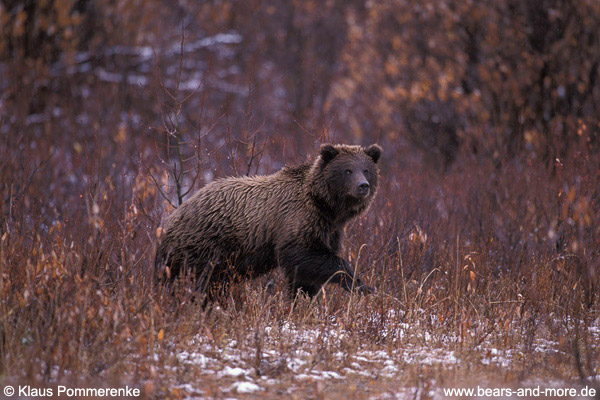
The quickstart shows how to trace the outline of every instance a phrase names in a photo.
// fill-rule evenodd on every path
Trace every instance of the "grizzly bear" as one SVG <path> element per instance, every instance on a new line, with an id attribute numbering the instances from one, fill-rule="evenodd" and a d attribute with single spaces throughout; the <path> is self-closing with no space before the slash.
<path id="1" fill-rule="evenodd" d="M 173 279 L 184 271 L 194 277 L 203 290 L 223 282 L 232 271 L 239 277 L 256 277 L 278 267 L 282 267 L 293 295 L 301 291 L 313 297 L 326 282 L 336 283 L 349 292 L 353 287 L 367 293 L 373 290 L 356 277 L 350 264 L 341 257 L 345 225 L 368 208 L 377 192 L 379 175 L 378 161 L 382 153 L 381 146 L 374 144 L 366 148 L 360 146 L 323 144 L 316 160 L 297 166 L 288 166 L 270 176 L 234 177 L 219 179 L 205 186 L 179 207 L 166 219 L 156 255 L 155 267 L 161 276 Z"/>

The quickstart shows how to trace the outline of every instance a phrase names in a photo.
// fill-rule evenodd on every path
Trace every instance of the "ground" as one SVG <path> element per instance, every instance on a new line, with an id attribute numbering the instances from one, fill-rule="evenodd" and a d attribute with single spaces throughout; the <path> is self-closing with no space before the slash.
<path id="1" fill-rule="evenodd" d="M 319 300 L 300 299 L 292 308 L 282 296 L 252 293 L 254 289 L 246 284 L 247 300 L 256 301 L 255 308 L 231 304 L 224 307 L 219 306 L 198 318 L 203 319 L 197 332 L 189 331 L 177 337 L 171 337 L 168 330 L 163 331 L 156 353 L 134 362 L 136 371 L 142 363 L 151 371 L 149 379 L 139 382 L 150 397 L 201 399 L 209 398 L 376 399 L 403 399 L 486 398 L 486 396 L 454 396 L 448 389 L 461 388 L 484 390 L 576 390 L 579 395 L 586 387 L 598 390 L 600 374 L 582 381 L 573 368 L 573 353 L 567 332 L 574 329 L 573 321 L 548 321 L 533 333 L 519 332 L 520 324 L 516 319 L 506 326 L 455 327 L 444 323 L 427 311 L 420 308 L 411 316 L 399 307 L 382 310 L 375 307 L 381 300 L 370 298 L 345 296 L 341 290 L 332 290 Z M 596 352 L 600 341 L 600 319 L 586 327 L 585 341 Z M 553 326 L 558 336 L 550 333 L 546 326 Z M 495 398 L 520 398 L 516 396 L 491 396 Z M 274 310 L 283 304 L 284 310 Z M 266 304 L 262 310 L 257 304 Z"/>

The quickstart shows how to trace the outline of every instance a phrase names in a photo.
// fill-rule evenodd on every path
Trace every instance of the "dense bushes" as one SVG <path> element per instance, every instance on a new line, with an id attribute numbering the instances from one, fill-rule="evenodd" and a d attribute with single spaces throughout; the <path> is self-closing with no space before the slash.
<path id="1" fill-rule="evenodd" d="M 508 349 L 531 347 L 534 338 L 567 340 L 553 359 L 556 375 L 595 375 L 598 348 L 591 346 L 585 330 L 597 321 L 600 247 L 599 107 L 600 6 L 595 0 L 377 1 L 208 2 L 90 1 L 3 2 L 0 16 L 0 376 L 18 371 L 28 379 L 54 379 L 78 370 L 82 375 L 131 373 L 152 380 L 162 365 L 151 356 L 165 337 L 202 332 L 218 341 L 223 332 L 253 330 L 252 319 L 273 322 L 288 317 L 303 325 L 305 318 L 282 310 L 290 303 L 262 298 L 270 294 L 256 287 L 250 304 L 226 298 L 224 303 L 244 304 L 208 321 L 185 292 L 166 297 L 152 285 L 150 266 L 162 215 L 189 192 L 222 175 L 271 172 L 288 162 L 303 161 L 321 140 L 367 144 L 378 140 L 386 147 L 381 194 L 368 217 L 350 226 L 348 253 L 382 294 L 351 304 L 361 322 L 394 308 L 398 323 L 428 323 L 476 352 L 482 340 L 492 337 Z M 329 323 L 329 311 L 344 315 L 346 296 L 329 296 L 323 303 L 327 311 L 313 323 Z M 347 323 L 349 334 L 376 344 L 384 342 L 376 327 L 364 336 L 365 324 Z M 533 352 L 530 361 L 522 360 L 521 371 L 541 365 Z M 304 310 L 311 316 L 318 303 Z"/>

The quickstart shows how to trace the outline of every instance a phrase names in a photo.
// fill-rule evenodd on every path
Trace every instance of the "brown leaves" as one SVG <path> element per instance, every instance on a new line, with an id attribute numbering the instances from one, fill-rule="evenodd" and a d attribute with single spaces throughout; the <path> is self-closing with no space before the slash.
<path id="1" fill-rule="evenodd" d="M 426 152 L 454 151 L 445 144 L 450 131 L 460 131 L 462 138 L 490 155 L 507 153 L 512 157 L 526 145 L 528 150 L 541 157 L 551 157 L 555 148 L 576 146 L 577 142 L 575 129 L 569 129 L 580 119 L 589 126 L 595 120 L 593 103 L 598 101 L 598 64 L 589 60 L 600 60 L 599 40 L 592 27 L 600 24 L 600 11 L 588 3 L 556 4 L 550 9 L 544 8 L 535 0 L 528 0 L 513 8 L 508 2 L 488 1 L 467 6 L 445 1 L 435 3 L 382 1 L 370 6 L 367 14 L 352 19 L 350 39 L 342 56 L 348 77 L 351 81 L 343 95 L 344 102 L 330 104 L 351 104 L 351 111 L 341 106 L 330 111 L 363 117 L 360 129 L 370 130 L 373 123 L 386 135 L 397 130 Z M 435 128 L 429 127 L 425 120 L 433 121 Z M 554 23 L 563 35 L 557 35 Z M 372 101 L 376 92 L 378 101 Z"/>

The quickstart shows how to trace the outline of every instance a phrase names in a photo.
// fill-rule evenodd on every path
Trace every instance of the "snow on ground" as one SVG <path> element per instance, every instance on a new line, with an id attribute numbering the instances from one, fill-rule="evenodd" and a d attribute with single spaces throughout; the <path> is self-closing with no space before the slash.
<path id="1" fill-rule="evenodd" d="M 432 335 L 425 341 L 407 341 L 391 350 L 374 350 L 366 348 L 353 348 L 349 353 L 340 350 L 348 334 L 332 323 L 329 328 L 300 328 L 288 322 L 284 322 L 279 327 L 267 326 L 261 332 L 261 344 L 258 352 L 253 344 L 256 339 L 255 332 L 247 332 L 247 342 L 241 343 L 233 339 L 224 339 L 217 345 L 205 335 L 199 334 L 186 347 L 188 351 L 178 351 L 174 355 L 180 364 L 194 367 L 200 374 L 224 380 L 223 392 L 229 395 L 255 393 L 283 384 L 280 376 L 285 376 L 288 383 L 291 375 L 292 382 L 354 382 L 355 378 L 401 380 L 401 374 L 407 366 L 432 366 L 451 367 L 465 362 L 470 364 L 478 362 L 484 366 L 495 366 L 508 370 L 519 360 L 526 356 L 526 350 L 521 348 L 500 350 L 485 341 L 473 350 L 457 354 L 457 338 L 449 337 L 432 339 Z M 548 353 L 559 352 L 558 342 L 539 338 L 533 342 L 533 351 Z M 403 387 L 392 398 L 385 394 L 375 398 L 387 399 L 412 397 L 423 389 Z M 192 382 L 180 386 L 192 399 L 203 391 Z M 430 390 L 425 394 L 432 398 L 444 398 L 440 388 Z M 396 327 L 400 338 L 412 333 L 409 326 Z M 320 359 L 319 348 L 328 353 L 326 362 Z M 589 331 L 595 337 L 600 336 L 600 331 L 595 327 Z M 282 373 L 269 373 L 275 369 Z"/>
<path id="2" fill-rule="evenodd" d="M 251 393 L 256 392 L 261 390 L 261 387 L 251 382 L 244 381 L 242 382 L 236 382 L 231 386 L 229 390 L 238 393 L 242 394 L 243 393 Z"/>

